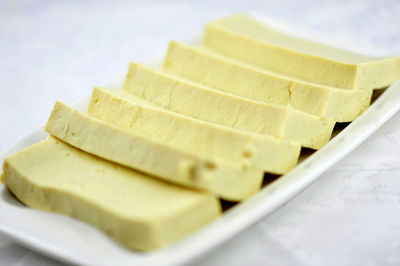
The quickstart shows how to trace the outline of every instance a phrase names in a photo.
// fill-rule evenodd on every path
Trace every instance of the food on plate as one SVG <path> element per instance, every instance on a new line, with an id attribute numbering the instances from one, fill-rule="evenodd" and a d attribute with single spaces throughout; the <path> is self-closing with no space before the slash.
<path id="1" fill-rule="evenodd" d="M 75 148 L 51 136 L 45 140 L 29 147 L 5 159 L 3 170 L 3 181 L 12 193 L 22 202 L 28 206 L 36 209 L 60 213 L 76 218 L 91 224 L 102 230 L 118 242 L 131 249 L 142 250 L 149 250 L 166 246 L 177 241 L 186 235 L 216 218 L 221 214 L 221 208 L 219 200 L 213 195 L 176 186 L 158 180 L 140 172 L 134 171 L 102 159 Z"/>
<path id="2" fill-rule="evenodd" d="M 364 56 L 279 33 L 244 15 L 236 15 L 211 22 L 206 26 L 201 47 L 195 47 L 171 41 L 160 71 L 132 62 L 129 67 L 123 87 L 119 89 L 94 88 L 86 115 L 57 101 L 44 129 L 51 135 L 44 140 L 6 158 L 3 164 L 2 181 L 21 202 L 30 207 L 63 214 L 80 219 L 102 230 L 115 240 L 130 249 L 146 251 L 164 247 L 176 242 L 219 216 L 222 211 L 221 200 L 231 201 L 230 205 L 252 197 L 269 179 L 263 180 L 265 171 L 275 178 L 288 172 L 297 165 L 302 147 L 320 150 L 330 139 L 336 122 L 350 122 L 357 118 L 370 104 L 373 89 L 387 86 L 400 76 L 400 57 L 378 59 Z"/>

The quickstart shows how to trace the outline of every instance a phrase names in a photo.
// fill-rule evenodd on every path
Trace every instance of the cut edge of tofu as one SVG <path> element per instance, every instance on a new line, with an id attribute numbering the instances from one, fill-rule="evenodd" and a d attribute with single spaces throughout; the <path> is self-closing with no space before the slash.
<path id="1" fill-rule="evenodd" d="M 253 37 L 247 36 L 219 23 L 224 18 L 207 23 L 205 29 L 205 33 L 203 37 L 203 44 L 220 53 L 235 57 L 240 60 L 256 66 L 284 73 L 306 81 L 311 82 L 318 83 L 322 85 L 330 86 L 348 90 L 369 89 L 378 89 L 388 86 L 400 77 L 400 57 L 381 58 L 377 58 L 361 55 L 341 49 L 334 48 L 326 45 L 321 45 L 337 51 L 343 51 L 350 55 L 355 55 L 354 63 L 341 61 L 337 59 L 315 55 L 285 47 L 281 47 L 273 43 Z M 234 40 L 241 39 L 241 47 L 252 47 L 250 51 L 269 51 L 279 55 L 280 58 L 287 58 L 292 57 L 291 62 L 308 60 L 310 64 L 318 71 L 325 68 L 330 71 L 333 69 L 340 74 L 341 80 L 334 76 L 329 77 L 328 81 L 323 81 L 320 76 L 328 77 L 326 72 L 321 72 L 321 75 L 316 76 L 307 72 L 306 76 L 296 76 L 293 70 L 283 70 L 278 67 L 272 69 L 272 66 L 261 64 L 260 57 L 254 53 L 239 54 L 231 51 L 229 52 L 221 47 L 222 43 L 218 44 L 213 40 L 214 44 L 210 44 L 210 36 L 215 34 L 224 35 L 224 42 L 229 43 L 234 46 Z M 256 23 L 264 25 L 266 27 L 263 23 L 256 21 Z M 313 42 L 299 39 L 303 42 Z M 286 35 L 291 38 L 295 38 L 288 35 Z"/>

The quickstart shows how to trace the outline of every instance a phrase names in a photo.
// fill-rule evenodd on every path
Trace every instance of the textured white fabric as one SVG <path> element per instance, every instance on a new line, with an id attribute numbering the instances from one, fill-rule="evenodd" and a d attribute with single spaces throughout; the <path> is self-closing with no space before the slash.
<path id="1" fill-rule="evenodd" d="M 400 2 L 396 0 L 388 1 L 294 1 L 218 1 L 213 0 L 197 1 L 128 1 L 116 3 L 112 1 L 96 2 L 70 1 L 26 1 L 2 0 L 0 6 L 0 154 L 6 150 L 17 141 L 46 120 L 56 99 L 69 104 L 90 93 L 93 86 L 103 84 L 120 72 L 125 70 L 130 60 L 140 61 L 165 48 L 170 39 L 184 39 L 201 30 L 205 22 L 217 17 L 239 11 L 256 11 L 303 28 L 328 33 L 344 42 L 352 42 L 358 44 L 362 52 L 380 55 L 400 54 Z M 295 198 L 248 230 L 192 265 L 400 265 L 400 114 L 397 114 L 367 141 Z M 60 265 L 54 261 L 20 246 L 0 234 L 0 265 Z"/>

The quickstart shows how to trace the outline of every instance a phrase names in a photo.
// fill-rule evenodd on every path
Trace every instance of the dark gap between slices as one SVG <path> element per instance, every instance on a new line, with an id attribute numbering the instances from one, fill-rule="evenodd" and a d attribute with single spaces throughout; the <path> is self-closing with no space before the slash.
<path id="1" fill-rule="evenodd" d="M 262 188 L 270 184 L 281 176 L 282 175 L 277 175 L 268 173 L 264 173 L 263 183 L 262 184 Z M 236 202 L 228 201 L 220 199 L 221 205 L 224 213 L 241 202 Z"/>

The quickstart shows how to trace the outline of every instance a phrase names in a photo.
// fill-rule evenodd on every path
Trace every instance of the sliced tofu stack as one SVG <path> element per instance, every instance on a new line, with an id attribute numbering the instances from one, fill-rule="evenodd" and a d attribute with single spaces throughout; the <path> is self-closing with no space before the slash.
<path id="1" fill-rule="evenodd" d="M 330 140 L 335 122 L 350 122 L 366 109 L 370 102 L 373 89 L 387 86 L 400 76 L 400 58 L 375 59 L 288 36 L 272 30 L 258 22 L 243 15 L 236 15 L 209 23 L 206 27 L 202 47 L 195 48 L 171 41 L 161 72 L 131 62 L 122 90 L 94 88 L 87 114 L 80 113 L 61 103 L 56 103 L 45 128 L 51 135 L 47 139 L 5 159 L 1 179 L 16 197 L 30 207 L 64 214 L 92 224 L 126 247 L 137 250 L 151 250 L 171 244 L 222 214 L 219 198 L 231 201 L 242 201 L 253 195 L 260 189 L 265 171 L 275 174 L 285 174 L 297 164 L 301 146 L 318 150 Z"/>
<path id="2" fill-rule="evenodd" d="M 243 64 L 231 58 L 223 57 L 216 53 L 209 50 L 197 48 L 171 41 L 163 63 L 162 70 L 168 74 L 175 75 L 181 78 L 190 80 L 215 89 L 247 98 L 259 101 L 291 106 L 299 110 L 331 120 L 339 122 L 350 122 L 359 116 L 370 104 L 372 93 L 372 89 L 358 90 L 343 90 L 302 81 L 272 72 L 263 70 Z"/>
<path id="3" fill-rule="evenodd" d="M 54 136 L 75 147 L 102 158 L 149 174 L 167 181 L 190 187 L 206 190 L 227 200 L 238 201 L 248 198 L 259 190 L 263 177 L 263 170 L 254 168 L 245 159 L 241 163 L 235 162 L 229 164 L 212 158 L 204 158 L 195 152 L 189 153 L 168 146 L 164 143 L 155 141 L 151 139 L 105 122 L 101 120 L 81 113 L 57 101 L 46 125 L 46 131 Z"/>
<path id="4" fill-rule="evenodd" d="M 82 220 L 102 230 L 115 240 L 130 249 L 143 250 L 149 250 L 166 246 L 174 242 L 219 216 L 221 212 L 219 200 L 214 196 L 163 182 L 143 174 L 104 160 L 77 149 L 51 136 L 45 140 L 21 151 L 5 159 L 3 167 L 3 181 L 12 193 L 21 201 L 28 206 L 36 209 L 60 213 Z"/>
<path id="5" fill-rule="evenodd" d="M 318 149 L 329 141 L 335 122 L 294 109 L 289 106 L 285 106 L 260 102 L 215 90 L 209 87 L 201 86 L 137 64 L 131 63 L 124 85 L 124 90 L 170 110 L 199 119 L 249 132 L 269 135 L 286 140 L 300 143 L 302 146 L 314 149 Z"/>
<path id="6" fill-rule="evenodd" d="M 242 14 L 238 14 L 217 20 L 207 24 L 203 39 L 204 46 L 217 52 L 261 68 L 285 74 L 291 77 L 323 85 L 349 90 L 362 89 L 372 89 L 385 87 L 400 78 L 400 57 L 376 58 L 366 56 L 306 40 L 299 39 L 271 29 L 256 20 Z"/>
<path id="7" fill-rule="evenodd" d="M 133 133 L 149 137 L 154 140 L 187 152 L 200 154 L 205 158 L 216 158 L 227 163 L 234 163 L 238 165 L 247 164 L 273 174 L 283 174 L 289 171 L 296 165 L 299 155 L 301 146 L 299 144 L 281 140 L 269 136 L 249 133 L 196 119 L 166 110 L 159 106 L 121 90 L 94 88 L 88 109 L 88 114 L 92 116 L 128 130 Z"/>

